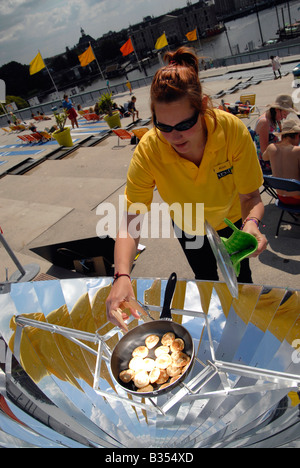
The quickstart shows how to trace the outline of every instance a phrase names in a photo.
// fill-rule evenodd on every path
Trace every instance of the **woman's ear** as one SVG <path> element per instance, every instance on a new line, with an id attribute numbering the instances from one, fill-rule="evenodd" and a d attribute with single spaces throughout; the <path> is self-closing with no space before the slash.
<path id="1" fill-rule="evenodd" d="M 207 95 L 203 95 L 202 100 L 203 108 L 202 106 L 203 110 L 207 109 L 209 100 L 209 97 Z"/>

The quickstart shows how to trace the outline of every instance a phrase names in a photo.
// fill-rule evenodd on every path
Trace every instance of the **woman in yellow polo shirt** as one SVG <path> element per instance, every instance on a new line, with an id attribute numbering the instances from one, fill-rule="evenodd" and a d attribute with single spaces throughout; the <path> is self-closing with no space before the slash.
<path id="1" fill-rule="evenodd" d="M 204 204 L 204 217 L 218 232 L 220 236 L 229 237 L 232 231 L 224 222 L 224 218 L 228 218 L 240 228 L 254 235 L 258 241 L 257 256 L 266 248 L 267 240 L 259 231 L 259 225 L 264 213 L 264 208 L 259 192 L 263 179 L 254 144 L 246 127 L 238 118 L 228 113 L 212 108 L 208 97 L 203 94 L 199 78 L 198 59 L 190 49 L 182 47 L 173 53 L 168 52 L 165 57 L 169 64 L 156 72 L 151 87 L 151 106 L 154 128 L 145 135 L 136 149 L 129 167 L 125 194 L 127 202 L 128 217 L 116 240 L 115 255 L 115 280 L 107 302 L 108 318 L 114 323 L 122 327 L 111 311 L 117 309 L 122 301 L 133 296 L 130 278 L 130 274 L 139 239 L 139 228 L 136 236 L 129 232 L 132 220 L 137 221 L 136 208 L 145 211 L 150 209 L 153 196 L 153 191 L 156 186 L 161 197 L 172 209 L 170 213 L 176 233 L 197 279 L 210 280 L 218 280 L 217 265 L 206 236 L 200 249 L 191 247 L 191 242 L 203 241 L 203 231 L 195 233 L 194 226 L 198 226 L 196 208 L 190 216 L 179 216 L 175 209 L 184 213 L 185 207 L 191 205 Z M 241 263 L 241 270 L 238 281 L 247 283 L 252 282 L 248 258 Z M 132 310 L 132 315 L 137 316 L 136 312 Z"/>

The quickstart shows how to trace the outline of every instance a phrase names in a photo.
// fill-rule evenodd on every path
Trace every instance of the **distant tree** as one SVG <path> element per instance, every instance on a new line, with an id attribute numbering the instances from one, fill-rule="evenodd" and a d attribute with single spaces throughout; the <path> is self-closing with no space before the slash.
<path id="1" fill-rule="evenodd" d="M 48 73 L 44 70 L 41 71 L 33 75 L 30 75 L 28 65 L 23 65 L 14 61 L 4 65 L 0 69 L 0 79 L 4 79 L 6 86 L 6 91 L 7 95 L 21 96 L 25 99 L 29 97 L 39 93 L 40 91 L 44 91 L 50 88 L 51 84 Z"/>
<path id="2" fill-rule="evenodd" d="M 8 95 L 10 96 L 6 96 L 6 103 L 2 105 L 5 107 L 5 105 L 10 103 L 15 102 L 19 110 L 20 109 L 21 109 L 29 107 L 29 105 L 27 101 L 22 98 L 18 96 Z M 4 114 L 4 111 L 2 106 L 0 106 L 0 114 Z"/>
<path id="3" fill-rule="evenodd" d="M 6 84 L 6 91 L 8 95 L 26 95 L 28 90 L 29 82 L 29 67 L 14 61 L 4 65 L 0 69 L 0 79 L 4 80 Z"/>
<path id="4" fill-rule="evenodd" d="M 6 96 L 6 104 L 8 104 L 12 102 L 15 102 L 18 108 L 19 109 L 23 109 L 29 107 L 29 106 L 28 102 L 24 99 L 18 96 L 9 95 L 11 96 Z"/>

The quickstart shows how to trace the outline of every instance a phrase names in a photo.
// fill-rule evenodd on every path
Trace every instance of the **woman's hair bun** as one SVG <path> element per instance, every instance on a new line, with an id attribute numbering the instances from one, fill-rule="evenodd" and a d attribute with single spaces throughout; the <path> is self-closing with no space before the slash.
<path id="1" fill-rule="evenodd" d="M 174 52 L 167 52 L 164 57 L 164 60 L 171 65 L 175 65 L 180 66 L 189 67 L 193 68 L 196 74 L 198 75 L 199 71 L 199 66 L 198 59 L 196 55 L 190 48 L 186 47 L 180 47 L 179 49 Z"/>

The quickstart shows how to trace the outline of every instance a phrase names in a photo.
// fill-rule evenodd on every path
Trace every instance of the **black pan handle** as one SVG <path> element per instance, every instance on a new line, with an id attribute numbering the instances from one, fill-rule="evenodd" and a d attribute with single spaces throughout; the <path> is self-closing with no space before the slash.
<path id="1" fill-rule="evenodd" d="M 172 320 L 171 309 L 171 305 L 175 290 L 177 281 L 177 277 L 176 273 L 173 272 L 170 276 L 167 283 L 165 293 L 163 306 L 162 311 L 159 319 Z"/>

